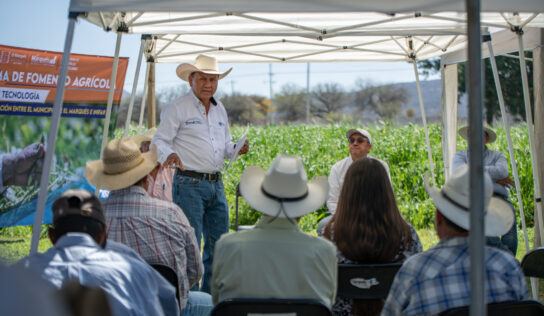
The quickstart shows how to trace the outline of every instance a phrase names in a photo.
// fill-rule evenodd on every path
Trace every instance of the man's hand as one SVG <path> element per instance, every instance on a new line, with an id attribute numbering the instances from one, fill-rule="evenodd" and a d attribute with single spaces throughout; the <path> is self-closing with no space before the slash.
<path id="1" fill-rule="evenodd" d="M 45 153 L 44 143 L 35 143 L 28 146 L 16 154 L 10 155 L 10 154 L 3 156 L 2 167 L 2 177 L 4 185 L 9 185 L 26 186 L 30 184 L 40 177 L 42 170 Z"/>
<path id="2" fill-rule="evenodd" d="M 247 139 L 246 139 L 244 143 L 244 144 L 240 150 L 238 154 L 241 155 L 246 154 L 249 150 L 249 143 Z"/>
<path id="3" fill-rule="evenodd" d="M 496 183 L 500 184 L 508 188 L 512 188 L 514 186 L 514 182 L 508 175 L 506 178 L 502 179 L 496 181 Z"/>
<path id="4" fill-rule="evenodd" d="M 169 155 L 163 164 L 164 167 L 179 168 L 182 170 L 185 170 L 178 155 L 175 153 L 173 153 Z"/>

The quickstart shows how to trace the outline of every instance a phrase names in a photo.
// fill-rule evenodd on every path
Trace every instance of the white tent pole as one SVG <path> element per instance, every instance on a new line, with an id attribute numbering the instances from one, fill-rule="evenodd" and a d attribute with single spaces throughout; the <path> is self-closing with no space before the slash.
<path id="1" fill-rule="evenodd" d="M 132 116 L 132 112 L 135 99 L 140 69 L 143 53 L 145 42 L 145 38 L 141 38 L 141 44 L 138 57 L 137 66 L 133 83 L 133 86 L 126 118 L 125 124 L 124 137 L 128 137 L 128 131 L 129 129 Z"/>
<path id="2" fill-rule="evenodd" d="M 109 130 L 109 126 L 111 115 L 111 110 L 112 106 L 116 80 L 118 64 L 120 47 L 122 35 L 122 33 L 118 31 L 117 36 L 115 54 L 112 68 L 112 72 L 110 80 L 110 88 L 107 103 L 106 115 L 104 125 L 100 156 L 102 159 L 103 151 L 107 143 L 108 134 Z"/>
<path id="3" fill-rule="evenodd" d="M 141 103 L 140 110 L 140 115 L 139 119 L 138 132 L 141 133 L 142 131 L 143 120 L 147 97 L 148 87 L 148 81 L 150 70 L 150 68 L 149 63 L 146 63 L 146 73 L 145 77 L 144 86 Z"/>
<path id="4" fill-rule="evenodd" d="M 54 155 L 59 124 L 63 106 L 63 99 L 70 55 L 72 45 L 76 19 L 79 13 L 69 12 L 68 26 L 58 80 L 58 85 L 56 91 L 53 111 L 51 117 L 51 123 L 48 136 L 46 149 L 43 167 L 40 182 L 40 187 L 33 227 L 30 251 L 30 255 L 36 253 L 38 249 L 41 227 L 47 199 L 50 174 L 52 162 Z"/>
<path id="5" fill-rule="evenodd" d="M 427 147 L 429 163 L 432 179 L 433 186 L 435 183 L 435 178 L 433 158 L 431 150 L 430 140 L 429 133 L 427 125 L 426 117 L 423 100 L 422 95 L 420 82 L 417 67 L 417 63 L 414 57 L 413 62 L 414 73 L 416 80 L 417 88 L 419 100 L 420 108 L 426 139 L 426 143 Z"/>
<path id="6" fill-rule="evenodd" d="M 468 61 L 467 66 L 467 81 L 469 117 L 469 179 L 470 201 L 469 205 L 470 219 L 469 237 L 470 269 L 469 273 L 471 294 L 470 305 L 470 316 L 486 315 L 485 294 L 485 277 L 484 238 L 485 234 L 484 219 L 484 212 L 483 151 L 483 100 L 481 56 L 482 56 L 481 47 L 480 4 L 480 0 L 466 0 L 468 45 L 467 50 Z"/>
<path id="7" fill-rule="evenodd" d="M 525 249 L 528 251 L 530 248 L 529 244 L 524 212 L 518 173 L 516 160 L 513 149 L 513 145 L 510 133 L 510 127 L 507 118 L 507 114 L 505 109 L 505 105 L 500 80 L 498 73 L 495 57 L 493 50 L 491 39 L 488 39 L 487 43 L 496 89 L 501 112 L 502 121 L 506 136 L 511 164 L 514 177 L 519 210 L 524 234 Z M 531 286 L 534 299 L 538 299 L 538 291 L 536 285 L 535 279 L 531 277 Z M 513 225 L 516 225 L 515 221 Z"/>
<path id="8" fill-rule="evenodd" d="M 306 93 L 307 91 L 306 102 L 306 124 L 309 124 L 310 116 L 310 98 L 311 100 L 310 91 L 310 63 L 307 63 L 307 86 Z"/>
<path id="9" fill-rule="evenodd" d="M 444 65 L 441 59 L 442 98 L 441 96 L 442 110 L 442 142 L 443 146 L 442 150 L 443 154 L 444 170 L 444 176 L 447 181 L 452 173 L 451 167 L 453 155 L 456 151 L 457 145 L 457 130 L 458 108 L 458 68 L 457 64 Z"/>
<path id="10" fill-rule="evenodd" d="M 535 154 L 536 152 L 534 140 L 534 132 L 533 119 L 531 107 L 529 88 L 527 75 L 522 32 L 517 32 L 518 38 L 520 62 L 520 66 L 522 81 L 526 114 L 526 118 L 529 138 L 531 154 L 532 171 L 534 182 L 534 191 L 535 197 L 538 197 L 540 193 L 539 166 L 535 159 Z M 544 245 L 544 225 L 542 215 L 542 208 L 541 201 L 534 200 L 534 204 L 539 222 L 541 245 Z"/>

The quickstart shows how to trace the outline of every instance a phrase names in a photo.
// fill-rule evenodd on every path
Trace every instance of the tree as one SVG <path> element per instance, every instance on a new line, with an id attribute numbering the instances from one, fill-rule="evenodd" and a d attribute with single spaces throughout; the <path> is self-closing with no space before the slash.
<path id="1" fill-rule="evenodd" d="M 312 112 L 317 116 L 322 118 L 328 114 L 338 113 L 343 109 L 345 105 L 346 95 L 342 87 L 337 83 L 326 83 L 324 84 L 319 84 L 313 89 L 312 94 L 313 98 L 316 102 L 312 103 Z"/>
<path id="2" fill-rule="evenodd" d="M 254 96 L 249 96 L 236 93 L 221 97 L 222 102 L 228 110 L 227 111 L 229 118 L 229 122 L 233 124 L 241 124 L 254 123 L 258 121 L 261 121 L 264 117 L 257 106 L 257 102 L 255 102 Z"/>
<path id="3" fill-rule="evenodd" d="M 294 121 L 304 119 L 306 115 L 306 94 L 304 89 L 294 84 L 286 84 L 281 87 L 280 92 L 275 95 L 273 99 L 273 103 L 275 104 L 279 116 L 284 118 L 289 121 Z"/>
<path id="4" fill-rule="evenodd" d="M 392 85 L 388 85 L 376 86 L 369 82 L 358 79 L 356 82 L 356 87 L 354 93 L 354 105 L 359 111 L 361 113 L 368 110 L 371 110 L 384 119 L 392 120 L 401 112 L 402 104 L 408 101 L 408 93 L 405 88 Z"/>
<path id="5" fill-rule="evenodd" d="M 498 74 L 503 93 L 506 109 L 514 118 L 526 120 L 525 108 L 522 85 L 521 73 L 518 59 L 502 56 L 497 56 L 496 59 Z M 484 79 L 483 83 L 484 91 L 484 98 L 485 118 L 488 123 L 492 123 L 493 120 L 501 117 L 500 109 L 491 64 L 489 58 L 483 61 L 484 71 Z M 440 70 L 440 62 L 438 58 L 430 61 L 424 61 L 418 62 L 418 66 L 422 71 L 423 76 L 431 73 L 435 73 Z M 458 69 L 458 87 L 459 95 L 466 93 L 466 63 L 460 63 Z M 533 95 L 532 71 L 533 71 L 532 63 L 527 63 L 527 73 L 530 91 L 530 95 Z M 532 52 L 528 52 L 527 57 L 532 57 Z"/>

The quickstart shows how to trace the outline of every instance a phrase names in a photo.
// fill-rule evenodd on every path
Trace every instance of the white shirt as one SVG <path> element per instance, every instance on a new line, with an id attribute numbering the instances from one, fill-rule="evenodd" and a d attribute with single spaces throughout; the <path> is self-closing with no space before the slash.
<path id="1" fill-rule="evenodd" d="M 221 102 L 217 101 L 217 105 L 211 104 L 207 116 L 204 106 L 191 90 L 191 91 L 164 108 L 161 113 L 160 123 L 151 142 L 157 145 L 159 152 L 159 162 L 164 162 L 170 154 L 175 153 L 179 156 L 185 169 L 208 173 L 220 171 L 224 168 L 224 159 L 232 155 L 235 143 L 231 142 L 231 137 L 226 110 Z"/>
<path id="2" fill-rule="evenodd" d="M 334 214 L 336 210 L 339 195 L 342 187 L 346 172 L 353 162 L 351 156 L 348 156 L 333 165 L 328 179 L 329 185 L 329 195 L 326 203 L 330 213 Z M 389 170 L 387 163 L 379 159 L 369 156 L 365 157 L 367 158 L 374 159 L 380 162 L 384 167 L 386 171 L 390 181 L 391 181 Z"/>

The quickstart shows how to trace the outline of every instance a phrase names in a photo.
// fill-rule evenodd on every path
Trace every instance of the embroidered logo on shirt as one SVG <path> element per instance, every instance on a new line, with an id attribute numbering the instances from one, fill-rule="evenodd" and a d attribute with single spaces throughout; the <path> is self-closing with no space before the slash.
<path id="1" fill-rule="evenodd" d="M 189 120 L 185 122 L 185 125 L 195 125 L 193 124 L 201 125 L 202 123 L 201 121 L 197 120 Z"/>
<path id="2" fill-rule="evenodd" d="M 218 125 L 222 127 L 222 126 L 226 125 L 224 123 L 220 121 L 218 124 Z"/>
<path id="3" fill-rule="evenodd" d="M 350 279 L 350 284 L 358 288 L 365 289 L 369 289 L 370 287 L 378 285 L 379 283 L 376 279 L 376 278 L 369 279 L 359 278 L 352 278 L 354 279 Z"/>

